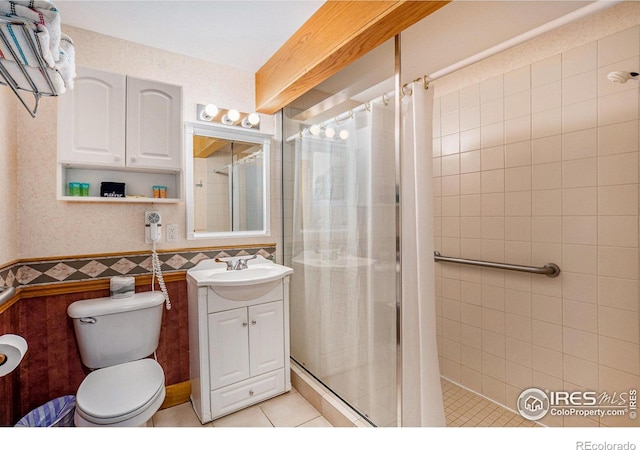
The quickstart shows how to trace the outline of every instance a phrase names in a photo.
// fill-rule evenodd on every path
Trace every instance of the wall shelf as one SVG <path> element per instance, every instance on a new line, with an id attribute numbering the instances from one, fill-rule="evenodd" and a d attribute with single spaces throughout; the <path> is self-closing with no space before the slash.
<path id="1" fill-rule="evenodd" d="M 60 196 L 59 200 L 68 202 L 91 203 L 145 203 L 168 204 L 173 204 L 181 202 L 180 198 L 164 198 L 142 197 L 126 197 L 120 198 L 110 197 L 80 196 Z"/>

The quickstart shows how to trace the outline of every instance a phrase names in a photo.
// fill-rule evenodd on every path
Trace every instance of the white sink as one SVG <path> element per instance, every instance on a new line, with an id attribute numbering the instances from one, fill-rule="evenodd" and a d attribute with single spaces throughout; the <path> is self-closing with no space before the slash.
<path id="1" fill-rule="evenodd" d="M 199 286 L 210 286 L 218 295 L 229 300 L 243 301 L 255 299 L 267 293 L 276 287 L 281 279 L 293 273 L 293 269 L 274 263 L 259 255 L 257 258 L 249 261 L 246 269 L 238 270 L 227 270 L 226 263 L 218 263 L 212 260 L 203 261 L 188 271 L 189 276 L 193 278 Z M 228 260 L 237 258 L 224 258 Z"/>

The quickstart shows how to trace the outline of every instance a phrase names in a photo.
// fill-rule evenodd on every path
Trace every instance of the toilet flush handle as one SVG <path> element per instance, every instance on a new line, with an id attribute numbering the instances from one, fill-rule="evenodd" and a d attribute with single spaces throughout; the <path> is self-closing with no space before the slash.
<path id="1" fill-rule="evenodd" d="M 81 323 L 94 324 L 97 322 L 97 321 L 98 320 L 93 317 L 84 317 L 79 319 Z"/>

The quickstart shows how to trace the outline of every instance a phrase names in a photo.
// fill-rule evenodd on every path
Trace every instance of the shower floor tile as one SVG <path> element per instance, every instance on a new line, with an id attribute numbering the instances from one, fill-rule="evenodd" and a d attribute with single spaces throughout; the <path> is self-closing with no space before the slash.
<path id="1" fill-rule="evenodd" d="M 535 427 L 540 426 L 534 422 L 525 419 L 518 414 L 503 407 L 475 393 L 442 378 L 441 381 L 446 421 L 447 427 Z"/>

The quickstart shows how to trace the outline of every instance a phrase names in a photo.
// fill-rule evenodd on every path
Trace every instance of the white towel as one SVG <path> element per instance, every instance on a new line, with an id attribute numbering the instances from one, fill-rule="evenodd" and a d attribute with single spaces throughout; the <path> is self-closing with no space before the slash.
<path id="1" fill-rule="evenodd" d="M 59 13 L 57 9 L 51 2 L 43 0 L 13 0 L 9 1 L 0 1 L 0 14 L 7 16 L 12 16 L 26 21 L 34 26 L 39 25 L 47 29 L 49 36 L 49 52 L 53 55 L 54 59 L 57 58 L 61 35 L 61 22 Z"/>
<path id="2" fill-rule="evenodd" d="M 56 63 L 56 67 L 62 78 L 66 87 L 69 89 L 73 89 L 74 85 L 74 80 L 76 76 L 75 65 L 75 48 L 73 42 L 70 37 L 63 33 L 60 43 L 60 57 Z"/>
<path id="3" fill-rule="evenodd" d="M 10 75 L 20 89 L 30 91 L 32 91 L 32 87 L 16 63 L 8 60 L 0 60 L 0 63 Z M 27 66 L 23 66 L 39 93 L 51 95 L 53 94 L 51 89 L 39 69 Z M 46 71 L 53 84 L 56 94 L 60 94 L 66 92 L 65 83 L 61 75 L 57 70 L 51 69 L 46 69 Z M 0 75 L 0 81 L 2 81 L 1 77 Z"/>
<path id="4" fill-rule="evenodd" d="M 51 53 L 50 46 L 50 35 L 45 27 L 41 25 L 33 26 L 28 24 L 24 26 L 0 23 L 0 32 L 6 40 L 10 48 L 8 48 L 3 39 L 0 39 L 0 57 L 7 59 L 14 60 L 24 65 L 35 67 L 40 67 L 39 60 L 36 55 L 36 52 L 41 56 L 47 67 L 54 68 L 59 49 L 56 49 L 56 57 Z M 30 44 L 25 35 L 25 31 L 30 35 L 36 51 L 33 48 Z"/>
<path id="5" fill-rule="evenodd" d="M 73 87 L 75 75 L 75 50 L 72 39 L 62 33 L 60 27 L 60 19 L 58 11 L 49 1 L 41 0 L 18 0 L 6 1 L 0 0 L 0 16 L 5 15 L 9 19 L 14 19 L 24 22 L 24 26 L 8 24 L 0 21 L 0 32 L 6 41 L 0 40 L 0 62 L 20 89 L 30 91 L 34 89 L 16 63 L 24 66 L 26 71 L 38 92 L 46 94 L 60 94 Z M 45 70 L 54 85 L 55 90 L 53 93 L 41 71 Z M 44 62 L 45 66 L 42 70 L 39 55 Z"/>

